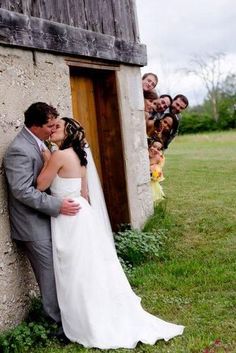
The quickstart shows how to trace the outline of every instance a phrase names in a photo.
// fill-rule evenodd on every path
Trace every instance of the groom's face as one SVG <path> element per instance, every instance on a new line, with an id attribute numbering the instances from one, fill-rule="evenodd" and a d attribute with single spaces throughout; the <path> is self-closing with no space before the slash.
<path id="1" fill-rule="evenodd" d="M 50 117 L 47 123 L 42 125 L 41 127 L 37 126 L 33 126 L 30 130 L 41 140 L 47 140 L 55 130 L 56 124 L 56 123 L 58 120 L 58 118 L 52 117 Z"/>

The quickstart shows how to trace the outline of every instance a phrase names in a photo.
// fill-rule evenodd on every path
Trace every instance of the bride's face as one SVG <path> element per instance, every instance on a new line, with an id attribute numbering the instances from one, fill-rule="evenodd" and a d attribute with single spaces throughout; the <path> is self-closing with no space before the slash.
<path id="1" fill-rule="evenodd" d="M 61 119 L 56 123 L 55 130 L 51 135 L 50 138 L 51 141 L 59 146 L 60 146 L 63 141 L 64 141 L 65 137 L 65 121 Z"/>

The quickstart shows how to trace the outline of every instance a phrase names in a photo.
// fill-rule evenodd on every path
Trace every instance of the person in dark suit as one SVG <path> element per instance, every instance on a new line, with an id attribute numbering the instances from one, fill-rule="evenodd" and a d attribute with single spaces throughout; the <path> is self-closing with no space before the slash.
<path id="1" fill-rule="evenodd" d="M 55 128 L 55 124 L 58 117 L 58 112 L 54 107 L 42 102 L 38 102 L 31 105 L 25 112 L 25 117 L 24 126 L 7 149 L 4 158 L 4 164 L 8 188 L 10 225 L 12 238 L 22 247 L 28 258 L 32 266 L 41 293 L 44 312 L 53 321 L 59 323 L 61 320 L 60 311 L 58 305 L 53 267 L 50 221 L 50 217 L 56 217 L 60 214 L 74 216 L 79 210 L 80 206 L 71 199 L 60 199 L 51 195 L 47 192 L 41 192 L 36 189 L 36 183 L 37 177 L 43 166 L 43 161 L 42 152 L 46 147 L 43 141 L 48 139 Z"/>
<path id="2" fill-rule="evenodd" d="M 176 118 L 178 123 L 176 129 L 172 131 L 170 135 L 169 140 L 166 147 L 167 148 L 168 146 L 175 137 L 177 136 L 180 122 L 182 118 L 181 112 L 182 112 L 188 107 L 189 103 L 187 97 L 181 94 L 179 94 L 174 97 L 171 106 L 164 112 L 174 114 Z"/>

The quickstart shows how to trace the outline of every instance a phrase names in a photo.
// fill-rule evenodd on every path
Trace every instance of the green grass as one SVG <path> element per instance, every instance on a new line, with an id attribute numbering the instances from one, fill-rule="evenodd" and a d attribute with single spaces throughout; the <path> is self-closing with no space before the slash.
<path id="1" fill-rule="evenodd" d="M 236 352 L 236 263 L 235 258 L 236 242 L 235 238 L 236 228 L 236 131 L 230 132 L 182 136 L 177 138 L 171 145 L 166 154 L 166 164 L 164 169 L 165 179 L 163 185 L 167 198 L 164 204 L 156 210 L 154 215 L 146 225 L 145 230 L 168 228 L 168 238 L 160 260 L 136 268 L 132 276 L 132 284 L 136 292 L 142 296 L 143 306 L 150 312 L 166 320 L 182 324 L 186 326 L 183 336 L 175 338 L 168 342 L 158 341 L 155 346 L 140 345 L 131 352 L 140 353 L 206 353 Z M 61 347 L 52 342 L 52 346 L 44 349 L 35 349 L 32 353 L 55 353 L 62 352 L 69 353 L 102 352 L 96 349 L 85 349 L 76 344 L 71 344 L 66 347 Z M 132 351 L 125 349 L 118 349 L 116 353 L 125 353 Z"/>

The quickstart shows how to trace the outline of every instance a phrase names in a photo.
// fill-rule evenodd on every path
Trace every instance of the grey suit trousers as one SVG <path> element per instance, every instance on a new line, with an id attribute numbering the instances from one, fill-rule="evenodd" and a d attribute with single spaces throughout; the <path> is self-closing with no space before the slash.
<path id="1" fill-rule="evenodd" d="M 60 312 L 57 298 L 55 280 L 53 268 L 52 249 L 52 244 L 50 238 L 45 240 L 33 241 L 22 241 L 16 240 L 17 244 L 22 248 L 29 260 L 33 269 L 35 276 L 39 286 L 42 298 L 43 308 L 47 316 L 59 323 L 61 320 Z"/>

